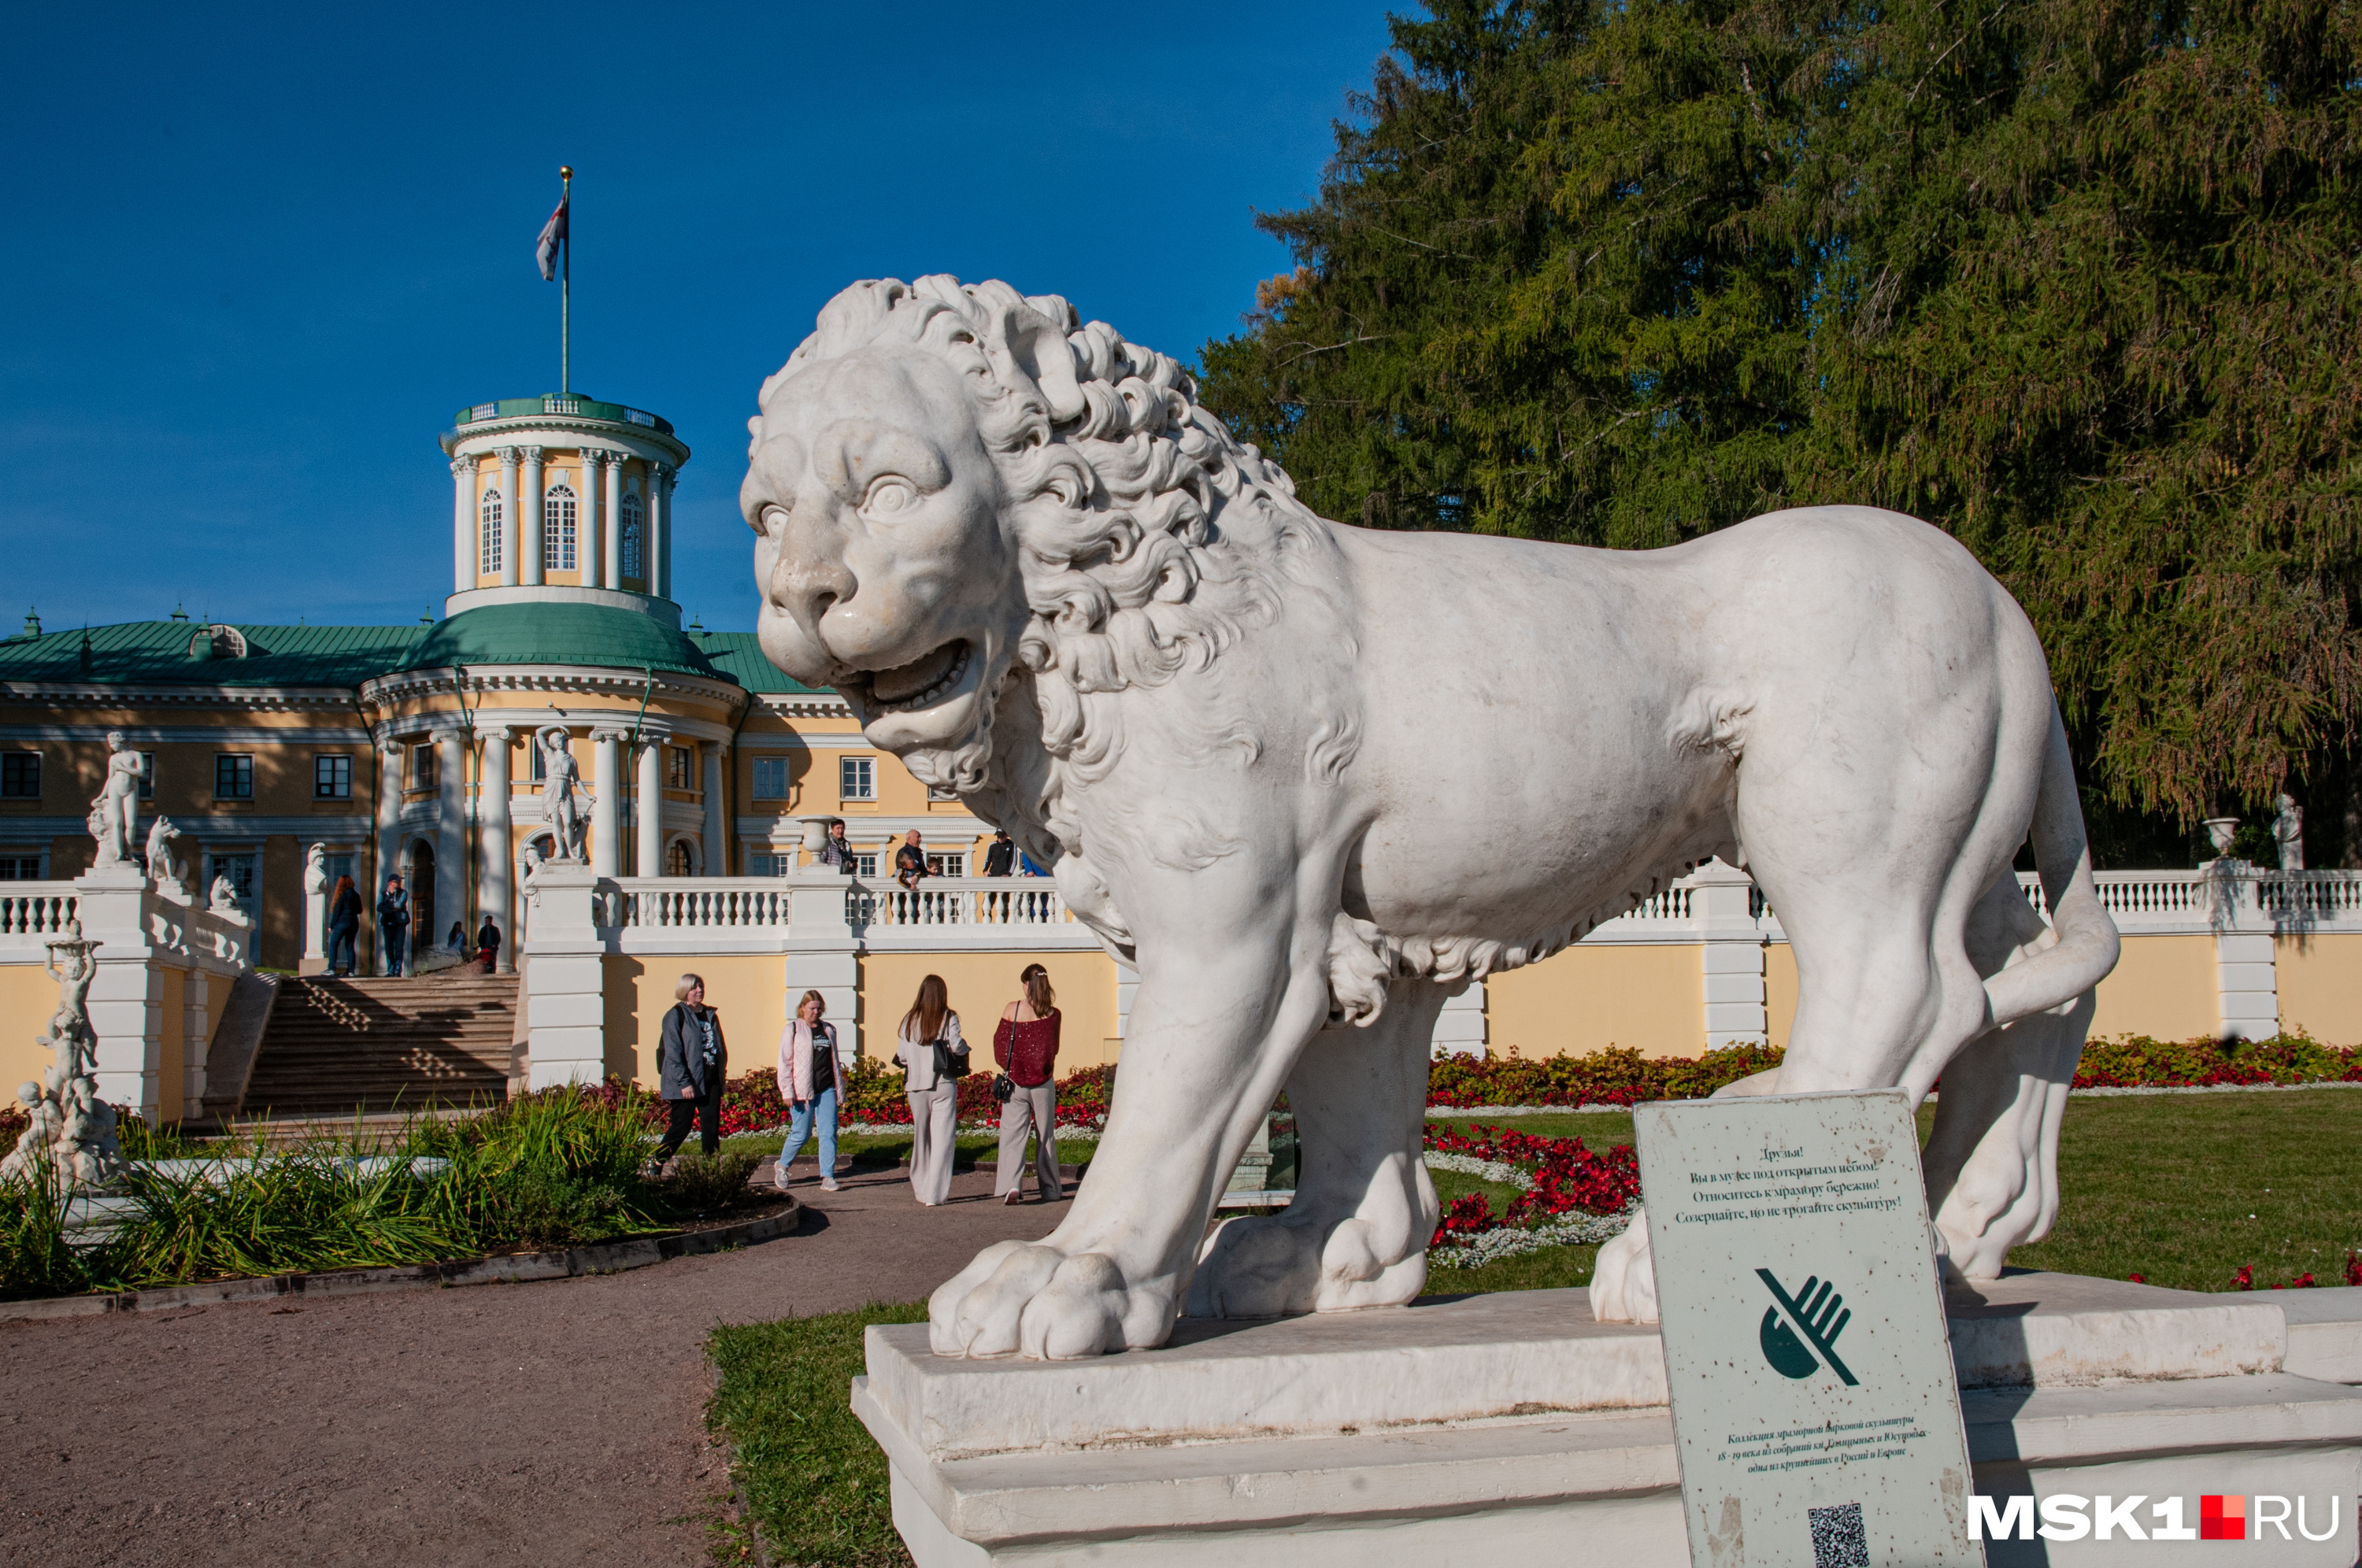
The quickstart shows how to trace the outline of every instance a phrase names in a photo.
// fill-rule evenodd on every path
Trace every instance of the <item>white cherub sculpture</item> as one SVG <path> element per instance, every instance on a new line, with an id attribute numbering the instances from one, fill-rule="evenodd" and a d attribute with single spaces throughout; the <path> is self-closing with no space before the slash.
<path id="1" fill-rule="evenodd" d="M 1139 973 L 1121 1080 L 1092 1175 L 1053 1234 L 989 1246 L 931 1298 L 933 1348 L 942 1354 L 1071 1357 L 1164 1342 L 1178 1313 L 1244 1317 L 1407 1303 L 1420 1292 L 1439 1205 L 1420 1157 L 1429 1047 L 1444 999 L 1474 981 L 1555 953 L 1712 856 L 1752 870 L 1794 944 L 1801 991 L 1783 1065 L 1734 1092 L 1945 1088 L 1926 1164 L 1930 1200 L 1955 1268 L 1985 1278 L 2054 1216 L 2057 1118 L 2118 934 L 2097 899 L 2068 747 L 2041 648 L 2023 611 L 1958 542 L 1920 521 L 1862 506 L 1786 511 L 1659 551 L 1610 551 L 1500 538 L 1373 531 L 1325 522 L 1297 502 L 1288 479 L 1198 403 L 1183 368 L 1051 297 L 939 277 L 854 284 L 763 390 L 741 504 L 756 534 L 762 648 L 779 668 L 842 694 L 866 736 L 1048 865 L 1069 908 Z M 1286 1212 L 1205 1228 L 1227 1178 L 1283 1088 L 1300 1128 L 1302 1178 Z M 1604 1250 L 1593 1304 L 1603 1319 L 1655 1316 L 1644 1228 Z M 2030 833 L 2054 924 L 2034 915 L 2011 867 Z"/>
<path id="2" fill-rule="evenodd" d="M 209 906 L 213 913 L 243 917 L 243 907 L 233 880 L 226 871 L 219 871 L 211 886 L 209 892 Z"/>

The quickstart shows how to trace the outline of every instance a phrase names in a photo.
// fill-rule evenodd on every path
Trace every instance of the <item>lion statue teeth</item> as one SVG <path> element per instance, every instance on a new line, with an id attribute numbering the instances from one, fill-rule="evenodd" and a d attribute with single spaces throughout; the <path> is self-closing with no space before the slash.
<path id="1" fill-rule="evenodd" d="M 1250 1317 L 1406 1304 L 1419 1293 L 1439 1205 L 1420 1160 L 1429 1040 L 1446 996 L 1487 974 L 1543 958 L 1710 857 L 1749 867 L 1780 912 L 1799 965 L 1799 1002 L 1783 1066 L 1726 1093 L 1904 1088 L 1918 1098 L 1945 1077 L 1926 1174 L 1947 1268 L 1984 1278 L 2055 1217 L 2057 1120 L 2117 936 L 2095 893 L 2071 767 L 2042 651 L 2019 606 L 1953 539 L 1910 517 L 1854 506 L 1781 512 L 1660 551 L 1614 552 L 1496 538 L 1373 532 L 1312 515 L 1284 475 L 1201 407 L 1183 369 L 1051 297 L 941 276 L 850 286 L 760 393 L 741 506 L 755 533 L 764 652 L 786 672 L 842 692 L 867 736 L 1049 866 L 1070 909 L 1140 973 L 1120 1087 L 1090 1179 L 1050 1237 L 988 1247 L 931 1298 L 932 1345 L 940 1354 L 1068 1358 L 1162 1344 L 1179 1314 Z M 1299 1122 L 1301 1180 L 1284 1213 L 1206 1228 L 1229 1172 L 1283 1088 Z M 1591 1298 L 1601 1318 L 1654 1318 L 1646 1231 L 1639 1226 L 1603 1252 Z M 2056 922 L 2046 926 L 2019 893 L 2011 865 L 2030 833 Z"/>

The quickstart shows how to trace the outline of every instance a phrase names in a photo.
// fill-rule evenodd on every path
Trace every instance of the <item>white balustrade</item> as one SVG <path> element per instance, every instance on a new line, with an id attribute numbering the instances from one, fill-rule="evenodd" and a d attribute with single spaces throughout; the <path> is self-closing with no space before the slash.
<path id="1" fill-rule="evenodd" d="M 856 927 L 1048 927 L 1067 925 L 1073 921 L 1054 884 L 1039 878 L 930 878 L 909 889 L 892 883 L 856 883 L 848 892 L 848 922 Z"/>
<path id="2" fill-rule="evenodd" d="M 620 908 L 610 923 L 625 928 L 701 929 L 737 931 L 768 928 L 784 931 L 790 922 L 789 888 L 778 878 L 651 878 L 618 879 Z"/>
<path id="3" fill-rule="evenodd" d="M 0 885 L 0 938 L 36 938 L 61 934 L 78 916 L 78 900 L 72 881 L 17 881 Z"/>

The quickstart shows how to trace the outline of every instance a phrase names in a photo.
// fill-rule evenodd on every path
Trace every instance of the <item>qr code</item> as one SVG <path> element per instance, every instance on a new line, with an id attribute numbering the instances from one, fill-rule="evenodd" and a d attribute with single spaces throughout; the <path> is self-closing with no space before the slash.
<path id="1" fill-rule="evenodd" d="M 1842 1505 L 1807 1509 L 1813 1542 L 1815 1568 L 1870 1568 L 1862 1508 L 1857 1502 Z"/>

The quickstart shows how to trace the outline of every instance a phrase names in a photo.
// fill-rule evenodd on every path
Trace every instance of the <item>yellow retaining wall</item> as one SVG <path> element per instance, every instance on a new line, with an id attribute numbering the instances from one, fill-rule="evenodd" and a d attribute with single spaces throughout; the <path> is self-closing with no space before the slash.
<path id="1" fill-rule="evenodd" d="M 1486 984 L 1487 1043 L 1492 1055 L 1506 1055 L 1513 1046 L 1526 1058 L 1587 1054 L 1616 1044 L 1637 1049 L 1647 1056 L 1695 1056 L 1704 1044 L 1703 948 L 1695 944 L 1567 949 L 1532 966 L 1492 977 Z"/>
<path id="2" fill-rule="evenodd" d="M 2159 935 L 2125 938 L 2118 966 L 2098 988 L 2096 1011 L 2088 1036 L 2096 1039 L 2128 1033 L 2147 1034 L 2163 1040 L 2185 1040 L 2213 1035 L 2220 1025 L 2214 943 L 2211 935 Z"/>
<path id="3" fill-rule="evenodd" d="M 657 1054 L 664 1014 L 675 1004 L 674 987 L 682 972 L 694 972 L 705 980 L 707 1003 L 719 1010 L 733 1077 L 773 1064 L 786 1017 L 783 959 L 778 955 L 668 956 L 655 960 L 612 955 L 603 959 L 606 1070 L 653 1088 L 658 1081 Z"/>
<path id="4" fill-rule="evenodd" d="M 59 984 L 39 963 L 0 965 L 0 1101 L 15 1108 L 17 1086 L 28 1081 L 38 1081 L 52 1063 L 52 1053 L 39 1042 L 58 1005 Z"/>
<path id="5" fill-rule="evenodd" d="M 964 1036 L 971 1043 L 973 1070 L 988 1070 L 992 1035 L 1004 1008 L 1022 994 L 1018 977 L 1026 965 L 1039 961 L 1047 968 L 1063 1018 L 1058 1067 L 1060 1074 L 1116 1060 L 1117 970 L 1113 961 L 1100 949 L 1051 953 L 1006 952 L 866 955 L 860 965 L 864 1055 L 882 1061 L 893 1055 L 896 1027 L 914 999 L 921 980 L 930 972 L 943 977 L 952 1008 L 960 1014 Z"/>
<path id="6" fill-rule="evenodd" d="M 2347 1044 L 2362 1039 L 2362 934 L 2338 933 L 2281 940 L 2274 944 L 2280 1016 L 2284 1029 L 2292 1032 L 2301 1029 L 2325 1043 Z"/>

